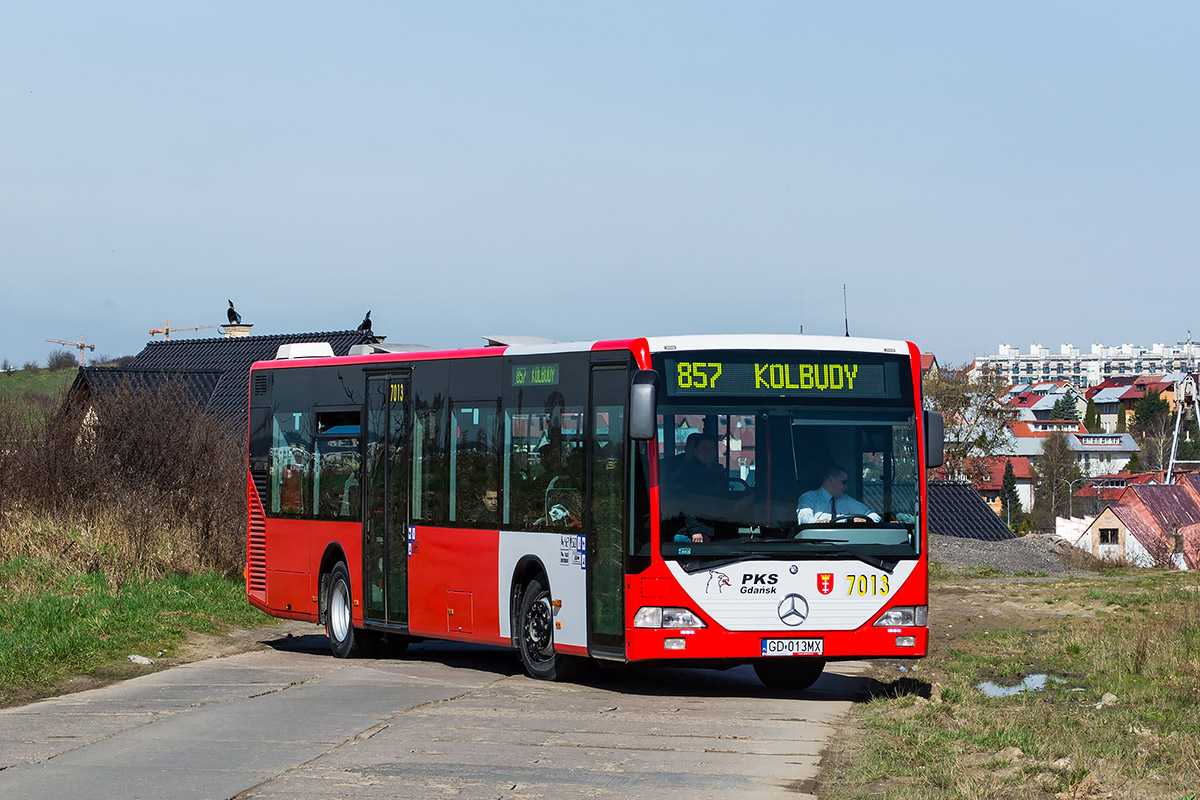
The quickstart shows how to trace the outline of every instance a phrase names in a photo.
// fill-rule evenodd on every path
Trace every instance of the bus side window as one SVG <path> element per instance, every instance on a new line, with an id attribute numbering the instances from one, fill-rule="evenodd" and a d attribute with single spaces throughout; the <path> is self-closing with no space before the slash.
<path id="1" fill-rule="evenodd" d="M 342 412 L 319 412 L 317 420 L 318 434 L 316 438 L 313 465 L 313 514 L 320 519 L 359 520 L 361 515 L 361 462 L 359 444 L 360 424 L 358 411 Z"/>
<path id="2" fill-rule="evenodd" d="M 497 527 L 500 522 L 499 474 L 500 458 L 497 403 L 488 405 L 473 403 L 452 405 L 451 426 L 454 438 L 450 454 L 450 521 L 477 527 Z"/>
<path id="3" fill-rule="evenodd" d="M 584 465 L 583 454 L 583 432 L 584 416 L 582 407 L 565 407 L 553 411 L 506 415 L 506 438 L 509 443 L 508 469 L 505 475 L 511 525 L 540 530 L 570 531 L 582 526 Z"/>
<path id="4" fill-rule="evenodd" d="M 272 440 L 270 464 L 271 482 L 269 514 L 281 516 L 303 516 L 311 512 L 311 473 L 313 436 L 311 412 L 277 412 L 272 419 Z"/>

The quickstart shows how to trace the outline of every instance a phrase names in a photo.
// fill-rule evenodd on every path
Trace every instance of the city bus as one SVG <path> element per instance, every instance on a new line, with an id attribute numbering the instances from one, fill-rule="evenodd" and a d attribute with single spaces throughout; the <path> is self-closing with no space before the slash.
<path id="1" fill-rule="evenodd" d="M 442 639 L 514 648 L 530 677 L 560 681 L 589 661 L 723 667 L 750 664 L 764 685 L 797 690 L 812 685 L 828 661 L 866 657 L 917 658 L 927 653 L 926 469 L 942 462 L 942 419 L 922 409 L 919 350 L 906 341 L 795 335 L 688 335 L 570 343 L 516 343 L 443 351 L 384 344 L 360 345 L 338 358 L 327 343 L 282 345 L 275 359 L 253 364 L 249 384 L 247 597 L 266 614 L 324 624 L 334 655 L 372 654 L 382 642 L 401 654 L 411 641 Z M 833 473 L 858 514 L 816 513 L 799 505 Z"/>

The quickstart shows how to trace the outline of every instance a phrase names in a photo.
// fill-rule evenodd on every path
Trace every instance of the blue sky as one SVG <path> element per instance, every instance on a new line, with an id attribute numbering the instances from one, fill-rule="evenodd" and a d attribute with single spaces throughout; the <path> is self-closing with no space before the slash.
<path id="1" fill-rule="evenodd" d="M 842 332 L 842 283 L 847 285 L 852 334 L 911 339 L 953 365 L 998 345 L 1178 342 L 1194 326 L 1200 173 L 1196 153 L 1200 6 L 1185 3 L 1045 2 L 488 3 L 38 3 L 6 8 L 0 30 L 0 294 L 0 359 L 42 361 L 55 346 L 41 339 L 85 337 L 107 355 L 135 354 L 156 326 L 220 323 L 229 297 L 258 334 L 356 327 L 367 309 L 388 341 L 471 347 L 485 334 L 516 333 L 567 340 L 700 332 Z"/>

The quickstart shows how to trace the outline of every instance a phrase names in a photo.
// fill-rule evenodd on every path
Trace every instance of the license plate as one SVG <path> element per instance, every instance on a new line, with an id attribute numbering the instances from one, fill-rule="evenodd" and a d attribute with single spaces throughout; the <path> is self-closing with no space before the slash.
<path id="1" fill-rule="evenodd" d="M 763 638 L 761 642 L 761 656 L 768 656 L 823 655 L 823 638 Z"/>

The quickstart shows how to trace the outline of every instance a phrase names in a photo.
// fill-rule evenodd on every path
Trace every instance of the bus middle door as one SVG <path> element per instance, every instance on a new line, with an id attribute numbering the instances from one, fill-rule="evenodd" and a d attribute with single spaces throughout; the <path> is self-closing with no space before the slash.
<path id="1" fill-rule="evenodd" d="M 408 624 L 408 587 L 410 420 L 410 374 L 406 372 L 368 377 L 366 435 L 366 487 L 363 558 L 364 592 L 364 620 L 407 629 Z"/>

